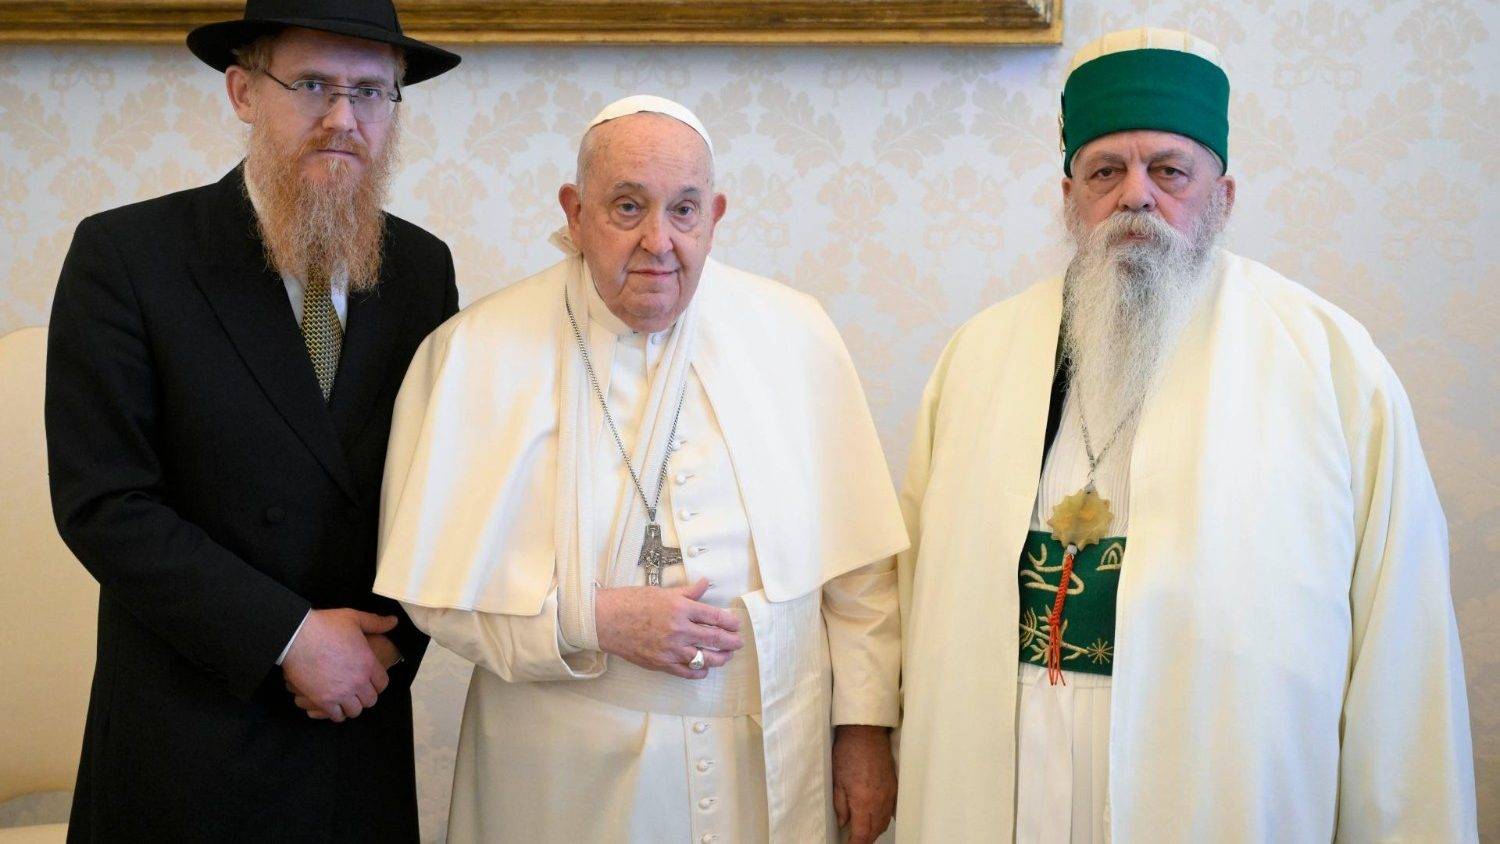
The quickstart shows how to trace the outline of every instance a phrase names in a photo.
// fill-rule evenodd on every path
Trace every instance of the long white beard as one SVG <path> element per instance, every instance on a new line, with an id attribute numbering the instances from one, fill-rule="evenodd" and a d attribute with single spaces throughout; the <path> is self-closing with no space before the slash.
<path id="1" fill-rule="evenodd" d="M 1181 331 L 1207 288 L 1227 212 L 1227 197 L 1217 191 L 1191 234 L 1185 235 L 1151 212 L 1118 212 L 1089 231 L 1070 198 L 1064 213 L 1076 247 L 1065 281 L 1062 343 L 1071 365 L 1069 392 L 1081 405 L 1099 448 L 1112 432 L 1140 410 Z M 1129 234 L 1146 236 L 1144 241 L 1123 240 Z"/>

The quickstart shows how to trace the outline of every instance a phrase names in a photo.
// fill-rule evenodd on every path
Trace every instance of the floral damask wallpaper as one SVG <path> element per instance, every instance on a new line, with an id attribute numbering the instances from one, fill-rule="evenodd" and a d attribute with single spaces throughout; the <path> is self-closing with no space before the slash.
<path id="1" fill-rule="evenodd" d="M 1452 530 L 1454 593 L 1465 643 L 1485 836 L 1500 841 L 1500 585 L 1494 561 L 1500 549 L 1500 242 L 1496 235 L 1500 136 L 1500 5 L 1486 0 L 1244 0 L 1067 0 L 1067 43 L 1061 48 L 938 49 L 460 47 L 466 61 L 456 72 L 408 91 L 402 168 L 391 208 L 451 243 L 465 303 L 556 260 L 544 236 L 561 221 L 554 194 L 572 172 L 574 145 L 587 118 L 616 96 L 651 91 L 694 107 L 716 138 L 720 182 L 730 201 L 714 254 L 730 263 L 780 278 L 819 297 L 838 322 L 863 377 L 895 473 L 900 474 L 918 393 L 946 337 L 969 314 L 1061 268 L 1056 103 L 1071 50 L 1108 30 L 1144 24 L 1188 28 L 1220 45 L 1233 85 L 1231 163 L 1241 188 L 1228 245 L 1312 287 L 1365 322 L 1406 382 Z M 0 52 L 0 332 L 45 322 L 58 268 L 76 222 L 89 212 L 216 179 L 238 159 L 244 136 L 225 103 L 220 77 L 174 47 L 8 47 Z M 467 674 L 456 656 L 433 653 L 421 679 L 418 734 L 425 836 L 442 838 L 452 752 Z"/>

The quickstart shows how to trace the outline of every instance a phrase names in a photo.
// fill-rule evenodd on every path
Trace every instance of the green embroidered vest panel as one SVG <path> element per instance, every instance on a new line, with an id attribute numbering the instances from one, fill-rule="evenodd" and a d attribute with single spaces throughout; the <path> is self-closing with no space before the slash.
<path id="1" fill-rule="evenodd" d="M 1064 670 L 1106 675 L 1112 674 L 1117 589 L 1126 545 L 1126 537 L 1109 537 L 1078 552 L 1073 568 L 1061 621 L 1061 666 Z M 1065 548 L 1046 531 L 1030 531 L 1019 562 L 1020 626 L 1020 661 L 1043 667 L 1047 666 L 1047 650 L 1050 628 L 1048 620 L 1054 603 L 1062 570 Z"/>

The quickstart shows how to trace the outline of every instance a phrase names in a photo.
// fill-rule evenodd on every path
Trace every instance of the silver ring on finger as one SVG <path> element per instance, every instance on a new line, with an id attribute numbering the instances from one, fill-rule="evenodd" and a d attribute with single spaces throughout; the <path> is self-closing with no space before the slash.
<path id="1" fill-rule="evenodd" d="M 702 670 L 705 666 L 705 655 L 702 649 L 695 649 L 695 653 L 693 657 L 686 665 L 693 670 Z"/>

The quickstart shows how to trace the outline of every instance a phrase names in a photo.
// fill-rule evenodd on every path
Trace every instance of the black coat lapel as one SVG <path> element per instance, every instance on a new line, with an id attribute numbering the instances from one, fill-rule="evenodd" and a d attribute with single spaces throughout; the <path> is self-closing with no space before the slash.
<path id="1" fill-rule="evenodd" d="M 1043 467 L 1039 468 L 1039 473 L 1044 471 L 1045 461 L 1060 429 L 1062 413 L 1068 391 L 1072 366 L 1071 360 L 1065 353 L 1064 339 L 1060 333 L 1057 343 L 1056 360 L 1054 368 L 1054 376 L 1050 392 L 1050 401 L 1042 455 Z"/>
<path id="2" fill-rule="evenodd" d="M 235 168 L 206 197 L 199 233 L 203 259 L 190 262 L 192 274 L 239 354 L 272 404 L 319 462 L 353 501 L 359 498 L 328 408 L 323 401 L 300 330 L 296 323 L 280 276 L 268 269 L 249 202 L 244 196 L 242 168 Z"/>
<path id="3" fill-rule="evenodd" d="M 345 331 L 338 370 L 328 406 L 334 425 L 347 451 L 372 417 L 379 398 L 389 379 L 403 377 L 404 371 L 392 372 L 391 364 L 398 347 L 405 316 L 406 269 L 402 262 L 401 250 L 392 246 L 390 228 L 388 223 L 385 238 L 386 254 L 382 266 L 380 283 L 372 290 L 349 294 Z"/>

